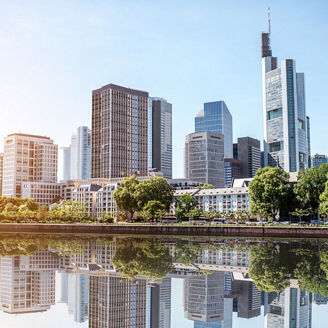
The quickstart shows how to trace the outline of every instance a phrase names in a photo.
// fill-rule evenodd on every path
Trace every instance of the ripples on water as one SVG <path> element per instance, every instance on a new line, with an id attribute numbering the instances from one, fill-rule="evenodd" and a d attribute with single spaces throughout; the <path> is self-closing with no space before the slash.
<path id="1" fill-rule="evenodd" d="M 223 238 L 171 237 L 154 238 L 138 237 L 56 235 L 34 234 L 0 234 L 0 327 L 85 327 L 96 328 L 129 327 L 165 328 L 186 327 L 202 328 L 257 327 L 327 327 L 326 315 L 328 296 L 328 243 L 324 240 L 275 240 Z"/>

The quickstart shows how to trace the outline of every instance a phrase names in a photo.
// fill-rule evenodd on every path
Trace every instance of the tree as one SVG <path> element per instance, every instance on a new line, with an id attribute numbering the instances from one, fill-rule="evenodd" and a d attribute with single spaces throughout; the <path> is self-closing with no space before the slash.
<path id="1" fill-rule="evenodd" d="M 267 167 L 258 169 L 253 180 L 249 184 L 249 190 L 251 202 L 251 213 L 259 215 L 265 217 L 269 215 L 275 218 L 279 212 L 286 204 L 286 198 L 288 194 L 289 190 L 289 175 L 285 171 L 280 168 L 276 167 Z"/>
<path id="2" fill-rule="evenodd" d="M 113 194 L 114 199 L 119 209 L 124 211 L 129 214 L 132 219 L 135 213 L 139 208 L 138 203 L 138 201 L 136 197 L 136 193 L 137 187 L 140 183 L 135 176 L 130 176 L 132 177 L 125 178 L 123 179 L 116 189 Z"/>
<path id="3" fill-rule="evenodd" d="M 249 270 L 249 275 L 251 279 L 253 279 L 258 289 L 268 292 L 281 291 L 288 287 L 290 278 L 293 272 L 293 264 L 291 269 L 289 261 L 290 257 L 283 252 L 281 252 L 280 247 L 270 243 L 266 245 L 262 245 L 251 250 L 250 257 L 251 260 Z"/>
<path id="4" fill-rule="evenodd" d="M 320 196 L 319 213 L 323 216 L 327 217 L 328 215 L 328 180 L 325 184 L 325 189 L 321 195 Z"/>
<path id="5" fill-rule="evenodd" d="M 145 218 L 151 218 L 154 222 L 154 220 L 161 219 L 166 213 L 166 207 L 164 204 L 157 200 L 150 200 L 146 205 L 143 210 Z"/>
<path id="6" fill-rule="evenodd" d="M 328 164 L 319 165 L 321 166 L 306 169 L 299 172 L 297 182 L 294 188 L 294 192 L 298 201 L 300 202 L 302 207 L 308 210 L 313 214 L 317 214 L 319 217 L 319 212 L 320 196 L 325 190 L 325 185 L 327 181 Z"/>
<path id="7" fill-rule="evenodd" d="M 116 271 L 118 271 L 123 278 L 135 279 L 139 275 L 156 280 L 165 278 L 168 272 L 172 271 L 172 260 L 168 248 L 164 245 L 157 242 L 145 241 L 133 241 L 129 240 L 117 247 L 113 261 Z"/>
<path id="8" fill-rule="evenodd" d="M 204 185 L 197 187 L 200 189 L 214 189 L 214 185 L 212 184 L 204 184 Z"/>
<path id="9" fill-rule="evenodd" d="M 196 208 L 198 204 L 197 200 L 193 196 L 188 193 L 181 195 L 179 199 L 177 199 L 176 203 L 176 207 L 175 214 L 177 219 L 182 220 L 188 218 L 191 211 L 192 210 Z"/>
<path id="10" fill-rule="evenodd" d="M 149 201 L 157 201 L 164 205 L 165 209 L 168 211 L 170 207 L 173 197 L 173 192 L 174 190 L 172 186 L 170 186 L 166 179 L 161 177 L 152 177 L 141 182 L 136 186 L 135 193 L 135 199 L 137 200 L 138 208 L 143 209 L 147 205 Z"/>
<path id="11" fill-rule="evenodd" d="M 290 213 L 293 216 L 295 216 L 299 218 L 299 220 L 300 222 L 302 217 L 306 217 L 310 215 L 310 212 L 308 210 L 300 209 L 295 209 L 294 211 Z"/>
<path id="12" fill-rule="evenodd" d="M 199 219 L 202 214 L 202 213 L 198 208 L 194 208 L 196 209 L 193 209 L 190 211 L 188 216 L 193 220 L 199 220 Z"/>

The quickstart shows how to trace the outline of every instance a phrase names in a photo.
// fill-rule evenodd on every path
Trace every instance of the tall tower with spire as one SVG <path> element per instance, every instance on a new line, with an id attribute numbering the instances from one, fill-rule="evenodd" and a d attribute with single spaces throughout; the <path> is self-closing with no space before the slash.
<path id="1" fill-rule="evenodd" d="M 262 33 L 261 38 L 262 76 L 263 115 L 264 133 L 264 166 L 278 166 L 289 172 L 295 172 L 308 167 L 309 134 L 309 121 L 306 116 L 305 99 L 304 73 L 297 73 L 295 60 L 291 59 L 282 60 L 279 68 L 277 64 L 277 57 L 273 57 L 270 43 L 271 39 L 270 8 L 268 14 L 268 32 Z"/>

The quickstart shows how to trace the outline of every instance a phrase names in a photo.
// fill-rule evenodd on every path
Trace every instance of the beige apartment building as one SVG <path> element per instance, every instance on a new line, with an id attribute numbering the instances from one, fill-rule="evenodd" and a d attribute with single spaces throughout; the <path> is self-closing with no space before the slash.
<path id="1" fill-rule="evenodd" d="M 58 152 L 58 146 L 54 144 L 53 140 L 49 137 L 26 134 L 18 133 L 7 135 L 4 142 L 3 167 L 2 195 L 10 197 L 22 197 L 22 184 L 29 182 L 35 182 L 51 184 L 57 184 L 57 178 Z"/>

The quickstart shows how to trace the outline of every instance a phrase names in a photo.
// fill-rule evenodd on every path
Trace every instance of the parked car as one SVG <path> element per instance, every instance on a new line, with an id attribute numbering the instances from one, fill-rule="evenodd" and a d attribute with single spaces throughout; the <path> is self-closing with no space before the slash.
<path id="1" fill-rule="evenodd" d="M 315 225 L 319 225 L 324 223 L 320 220 L 311 220 L 311 224 Z"/>

